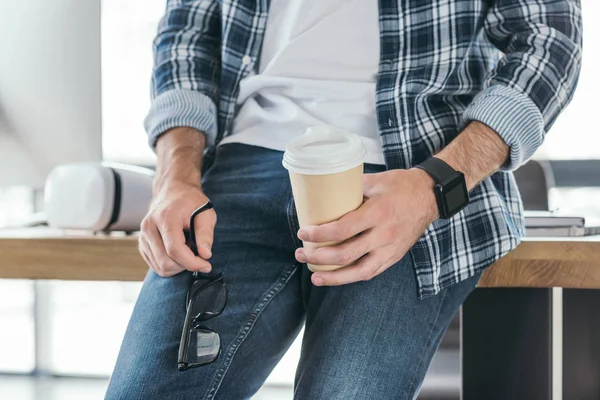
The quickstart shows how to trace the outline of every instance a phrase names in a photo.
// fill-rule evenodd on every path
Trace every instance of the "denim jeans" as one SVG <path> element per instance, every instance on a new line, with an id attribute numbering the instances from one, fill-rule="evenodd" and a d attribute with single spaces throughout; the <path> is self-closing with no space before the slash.
<path id="1" fill-rule="evenodd" d="M 295 399 L 317 399 L 411 399 L 415 398 L 434 353 L 451 319 L 477 283 L 478 276 L 459 283 L 430 298 L 418 299 L 415 272 L 409 255 L 372 280 L 336 287 L 314 287 L 310 281 L 310 271 L 294 259 L 294 250 L 302 245 L 296 236 L 298 225 L 287 171 L 281 166 L 282 152 L 241 144 L 228 144 L 220 147 L 215 162 L 204 176 L 203 188 L 213 203 L 218 216 L 211 262 L 215 271 L 222 273 L 229 288 L 228 303 L 223 313 L 207 324 L 221 335 L 222 351 L 215 363 L 182 372 L 177 371 L 177 354 L 185 313 L 185 299 L 192 274 L 185 272 L 166 279 L 148 272 L 128 326 L 106 396 L 107 400 L 198 399 L 248 399 L 258 390 L 305 324 L 301 358 L 295 376 Z M 384 166 L 366 165 L 366 173 L 382 172 Z"/>

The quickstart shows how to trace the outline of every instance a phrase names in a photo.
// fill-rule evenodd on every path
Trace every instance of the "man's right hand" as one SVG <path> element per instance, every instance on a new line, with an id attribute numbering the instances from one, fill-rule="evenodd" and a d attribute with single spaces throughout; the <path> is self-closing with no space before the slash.
<path id="1" fill-rule="evenodd" d="M 148 213 L 142 222 L 139 243 L 139 251 L 148 265 L 160 276 L 169 277 L 185 270 L 207 272 L 211 271 L 211 264 L 207 261 L 212 255 L 211 251 L 216 214 L 213 208 L 198 215 L 195 219 L 196 242 L 199 256 L 195 256 L 185 242 L 184 229 L 189 229 L 189 220 L 192 213 L 209 200 L 202 191 L 201 186 L 200 169 L 205 139 L 202 133 L 186 128 L 178 128 L 165 133 L 157 142 L 157 172 L 154 184 L 154 196 Z"/>

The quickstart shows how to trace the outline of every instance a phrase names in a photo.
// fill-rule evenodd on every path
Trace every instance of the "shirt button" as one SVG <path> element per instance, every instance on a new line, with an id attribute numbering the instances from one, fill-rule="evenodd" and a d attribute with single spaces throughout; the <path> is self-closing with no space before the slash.
<path id="1" fill-rule="evenodd" d="M 252 59 L 250 56 L 246 55 L 242 57 L 242 63 L 245 65 L 249 65 L 251 63 Z"/>

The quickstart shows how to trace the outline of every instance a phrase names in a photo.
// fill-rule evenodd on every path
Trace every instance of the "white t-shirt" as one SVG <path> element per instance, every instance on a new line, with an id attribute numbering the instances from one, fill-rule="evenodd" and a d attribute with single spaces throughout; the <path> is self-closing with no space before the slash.
<path id="1" fill-rule="evenodd" d="M 357 134 L 362 137 L 368 152 L 367 163 L 385 164 L 377 124 L 375 104 L 376 83 L 379 61 L 379 45 L 378 0 L 271 0 L 258 73 L 249 75 L 241 81 L 238 101 L 239 109 L 235 119 L 232 133 L 220 143 L 238 142 L 283 151 L 288 140 L 304 133 L 309 126 L 328 124 Z"/>

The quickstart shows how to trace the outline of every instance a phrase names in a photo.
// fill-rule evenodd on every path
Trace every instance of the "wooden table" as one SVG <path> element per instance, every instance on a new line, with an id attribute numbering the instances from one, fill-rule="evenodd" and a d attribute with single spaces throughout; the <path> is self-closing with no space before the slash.
<path id="1" fill-rule="evenodd" d="M 137 236 L 94 236 L 73 232 L 42 230 L 0 230 L 0 278 L 76 280 L 91 280 L 138 281 L 143 279 L 148 268 L 137 252 Z M 587 288 L 600 289 L 600 236 L 591 238 L 527 239 L 516 249 L 487 270 L 479 283 L 479 287 L 540 287 Z"/>
<path id="2" fill-rule="evenodd" d="M 587 289 L 600 289 L 600 237 L 581 238 L 528 239 L 486 271 L 478 286 L 462 308 L 463 400 L 493 399 L 551 399 L 553 394 L 561 392 L 565 399 L 577 399 L 600 398 L 600 322 L 600 291 Z M 147 267 L 137 252 L 137 238 L 133 236 L 93 236 L 69 232 L 43 230 L 0 230 L 0 278 L 32 279 L 140 281 L 146 275 Z M 558 346 L 564 347 L 560 354 L 552 350 Z M 563 288 L 559 293 L 552 288 Z M 557 303 L 557 295 L 563 300 Z"/>

